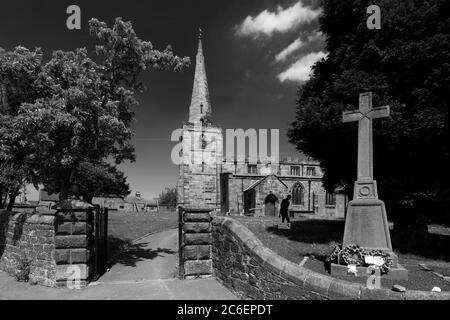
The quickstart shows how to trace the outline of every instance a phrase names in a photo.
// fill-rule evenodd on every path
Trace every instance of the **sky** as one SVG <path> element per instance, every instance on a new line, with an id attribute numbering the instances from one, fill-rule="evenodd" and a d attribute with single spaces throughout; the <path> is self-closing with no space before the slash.
<path id="1" fill-rule="evenodd" d="M 203 30 L 202 40 L 212 108 L 212 122 L 224 129 L 229 128 L 280 129 L 280 156 L 299 156 L 294 146 L 289 143 L 286 132 L 295 115 L 296 91 L 309 78 L 311 66 L 319 59 L 326 57 L 324 36 L 320 33 L 318 21 L 321 11 L 317 0 L 284 0 L 280 1 L 264 0 L 181 0 L 177 1 L 99 0 L 92 1 L 62 0 L 15 0 L 0 4 L 0 47 L 10 50 L 19 45 L 29 48 L 41 47 L 47 61 L 53 50 L 73 50 L 80 47 L 85 47 L 92 52 L 94 48 L 94 40 L 88 33 L 88 19 L 95 17 L 111 26 L 116 16 L 132 22 L 135 32 L 140 38 L 153 44 L 155 49 L 162 50 L 170 43 L 176 55 L 191 57 L 191 67 L 180 73 L 149 71 L 144 73 L 141 79 L 147 87 L 146 91 L 137 96 L 140 104 L 135 110 L 136 120 L 133 124 L 136 161 L 119 165 L 126 174 L 133 193 L 140 191 L 143 197 L 150 198 L 158 196 L 165 187 L 175 187 L 178 171 L 169 154 L 177 142 L 170 141 L 171 133 L 187 121 L 192 90 L 199 26 Z M 72 4 L 81 8 L 81 30 L 70 30 L 66 27 L 67 9 Z M 28 200 L 37 200 L 37 192 L 29 188 Z"/>

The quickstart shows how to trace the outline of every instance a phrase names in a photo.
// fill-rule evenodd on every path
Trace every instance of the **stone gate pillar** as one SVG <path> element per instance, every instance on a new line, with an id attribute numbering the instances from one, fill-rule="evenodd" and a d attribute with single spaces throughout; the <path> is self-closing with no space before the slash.
<path id="1" fill-rule="evenodd" d="M 93 274 L 93 247 L 94 243 L 93 238 L 93 226 L 94 206 L 84 201 L 75 199 L 68 199 L 59 202 L 52 208 L 57 210 L 55 218 L 55 248 L 56 276 L 57 286 L 64 287 L 69 277 L 74 278 L 79 271 L 81 287 L 85 287 Z"/>
<path id="2" fill-rule="evenodd" d="M 179 267 L 179 274 L 181 279 L 212 276 L 212 227 L 211 223 L 212 219 L 211 214 L 212 209 L 196 208 L 185 208 L 179 207 L 179 256 L 180 260 Z"/>

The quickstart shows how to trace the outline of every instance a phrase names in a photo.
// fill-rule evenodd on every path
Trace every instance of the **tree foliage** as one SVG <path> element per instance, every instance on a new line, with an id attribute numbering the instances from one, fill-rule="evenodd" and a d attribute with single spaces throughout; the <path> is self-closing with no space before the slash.
<path id="1" fill-rule="evenodd" d="M 421 1 L 395 1 L 382 0 L 374 2 L 363 0 L 324 0 L 323 5 L 323 14 L 320 21 L 320 29 L 326 36 L 328 57 L 315 65 L 312 78 L 299 89 L 296 117 L 288 133 L 290 140 L 298 149 L 319 160 L 325 170 L 324 185 L 329 190 L 340 184 L 348 185 L 350 195 L 356 178 L 357 124 L 342 124 L 342 111 L 358 109 L 358 97 L 361 92 L 372 91 L 374 95 L 373 106 L 391 105 L 391 119 L 375 119 L 374 124 L 374 158 L 375 178 L 378 182 L 381 197 L 393 205 L 416 206 L 424 199 L 433 200 L 448 199 L 450 154 L 448 145 L 450 124 L 448 94 L 450 86 L 450 3 L 445 0 Z M 366 7 L 375 3 L 381 7 L 381 30 L 369 30 L 366 26 Z"/>
<path id="2" fill-rule="evenodd" d="M 159 204 L 165 206 L 167 206 L 175 208 L 177 204 L 177 191 L 176 187 L 170 188 L 166 187 L 164 191 L 163 190 L 159 197 Z"/>
<path id="3" fill-rule="evenodd" d="M 15 199 L 21 189 L 25 183 L 37 183 L 37 171 L 34 160 L 36 155 L 28 135 L 22 131 L 20 126 L 17 122 L 22 104 L 32 102 L 40 96 L 39 88 L 35 85 L 40 73 L 42 72 L 42 53 L 40 49 L 36 49 L 32 51 L 22 47 L 18 47 L 13 51 L 6 51 L 0 48 L 0 199 L 6 198 L 7 194 L 10 200 L 7 208 L 11 211 Z M 4 206 L 4 201 L 0 201 L 0 208 Z"/>
<path id="4" fill-rule="evenodd" d="M 34 170 L 31 178 L 25 178 L 29 181 L 40 181 L 50 193 L 60 193 L 61 199 L 71 194 L 71 184 L 79 179 L 87 169 L 112 174 L 124 184 L 117 169 L 113 169 L 105 164 L 106 160 L 119 164 L 126 160 L 135 161 L 135 155 L 131 139 L 133 135 L 131 124 L 134 118 L 133 108 L 138 105 L 135 94 L 144 90 L 145 86 L 138 79 L 142 72 L 149 69 L 180 71 L 190 64 L 189 58 L 181 58 L 173 54 L 170 45 L 163 51 L 155 50 L 150 42 L 143 41 L 135 33 L 130 23 L 117 18 L 111 28 L 105 23 L 92 18 L 89 23 L 91 35 L 96 39 L 95 58 L 91 58 L 84 47 L 73 51 L 55 51 L 49 61 L 44 64 L 40 50 L 33 52 L 19 47 L 12 53 L 0 51 L 0 66 L 3 76 L 0 81 L 6 88 L 6 99 L 9 104 L 1 103 L 2 113 L 0 129 L 8 140 L 0 158 L 20 166 L 30 165 Z M 14 153 L 16 149 L 20 149 L 22 156 L 30 158 L 21 161 Z M 88 190 L 97 190 L 91 186 Z"/>
<path id="5" fill-rule="evenodd" d="M 130 194 L 129 186 L 126 180 L 124 173 L 117 169 L 117 167 L 107 163 L 100 163 L 82 162 L 79 166 L 77 171 L 72 180 L 71 184 L 74 188 L 71 193 L 77 196 L 82 196 L 84 200 L 91 203 L 94 196 L 113 196 L 123 198 Z"/>

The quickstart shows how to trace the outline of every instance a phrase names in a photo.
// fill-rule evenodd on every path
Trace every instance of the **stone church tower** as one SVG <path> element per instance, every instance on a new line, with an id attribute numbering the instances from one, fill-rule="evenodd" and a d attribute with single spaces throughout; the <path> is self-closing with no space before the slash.
<path id="1" fill-rule="evenodd" d="M 212 110 L 208 87 L 203 50 L 200 31 L 196 61 L 195 71 L 191 103 L 189 109 L 189 121 L 183 124 L 182 137 L 182 163 L 179 168 L 179 177 L 177 185 L 177 199 L 178 205 L 186 207 L 219 208 L 220 204 L 219 181 L 221 166 L 223 149 L 222 132 L 221 128 L 212 125 Z"/>

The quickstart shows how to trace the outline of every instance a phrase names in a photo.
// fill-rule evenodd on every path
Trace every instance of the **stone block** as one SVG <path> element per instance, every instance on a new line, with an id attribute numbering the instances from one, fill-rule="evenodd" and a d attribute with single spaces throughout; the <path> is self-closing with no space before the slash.
<path id="1" fill-rule="evenodd" d="M 58 264 L 70 264 L 70 249 L 57 249 L 56 248 L 54 258 L 55 256 L 55 263 Z"/>
<path id="2" fill-rule="evenodd" d="M 91 221 L 93 218 L 93 212 L 89 210 L 90 211 L 59 211 L 56 213 L 56 217 L 57 221 Z"/>
<path id="3" fill-rule="evenodd" d="M 57 223 L 56 228 L 56 234 L 59 235 L 71 235 L 72 229 L 72 222 L 61 221 Z"/>
<path id="4" fill-rule="evenodd" d="M 390 269 L 388 273 L 381 276 L 383 278 L 393 280 L 408 280 L 408 270 L 399 264 L 397 264 L 397 267 Z M 331 266 L 331 276 L 344 275 L 348 275 L 348 266 L 340 265 L 332 263 Z M 357 277 L 368 277 L 372 274 L 368 272 L 368 267 L 357 267 Z"/>
<path id="5" fill-rule="evenodd" d="M 88 243 L 88 237 L 85 235 L 61 235 L 59 236 L 55 236 L 55 244 L 56 248 L 83 248 L 87 247 Z"/>
<path id="6" fill-rule="evenodd" d="M 89 261 L 90 257 L 90 251 L 87 249 L 72 249 L 71 252 L 71 264 L 75 264 L 86 263 Z"/>
<path id="7" fill-rule="evenodd" d="M 187 233 L 209 233 L 212 231 L 211 224 L 208 222 L 185 222 L 183 226 L 183 231 Z"/>
<path id="8" fill-rule="evenodd" d="M 37 214 L 34 214 L 28 218 L 26 222 L 30 224 L 39 224 L 52 225 L 54 222 L 54 216 Z"/>
<path id="9" fill-rule="evenodd" d="M 72 224 L 72 233 L 73 235 L 80 234 L 87 234 L 92 232 L 93 231 L 92 224 L 88 222 L 77 222 Z"/>
<path id="10" fill-rule="evenodd" d="M 207 245 L 212 244 L 212 234 L 210 233 L 186 233 L 188 234 L 184 234 L 184 241 L 185 245 Z"/>
<path id="11" fill-rule="evenodd" d="M 208 274 L 212 274 L 212 260 L 189 260 L 184 262 L 184 266 L 185 276 L 203 275 Z"/>
<path id="12" fill-rule="evenodd" d="M 350 282 L 334 279 L 331 284 L 328 291 L 328 295 L 330 299 L 337 300 L 359 300 L 362 286 L 358 284 L 348 283 Z"/>
<path id="13" fill-rule="evenodd" d="M 306 279 L 304 285 L 305 292 L 306 291 L 316 293 L 320 295 L 327 296 L 328 294 L 329 288 L 331 284 L 334 279 L 328 276 L 323 275 L 316 273 L 311 273 Z"/>
<path id="14" fill-rule="evenodd" d="M 212 219 L 210 214 L 208 213 L 185 213 L 184 216 L 184 222 L 207 222 L 209 223 Z"/>
<path id="15" fill-rule="evenodd" d="M 188 245 L 190 246 L 185 246 L 183 249 L 183 258 L 187 260 L 198 260 L 211 259 L 211 245 L 196 245 L 198 246 L 192 245 Z"/>
<path id="16" fill-rule="evenodd" d="M 404 300 L 404 293 L 395 292 L 390 290 L 382 289 L 370 289 L 366 287 L 361 286 L 360 299 L 363 300 Z"/>
<path id="17" fill-rule="evenodd" d="M 79 277 L 80 280 L 85 280 L 89 278 L 90 277 L 91 269 L 88 265 L 84 264 L 74 264 L 72 265 L 57 265 L 56 268 L 56 280 L 59 281 L 64 281 L 68 279 L 70 277 L 75 280 L 75 277 Z"/>

